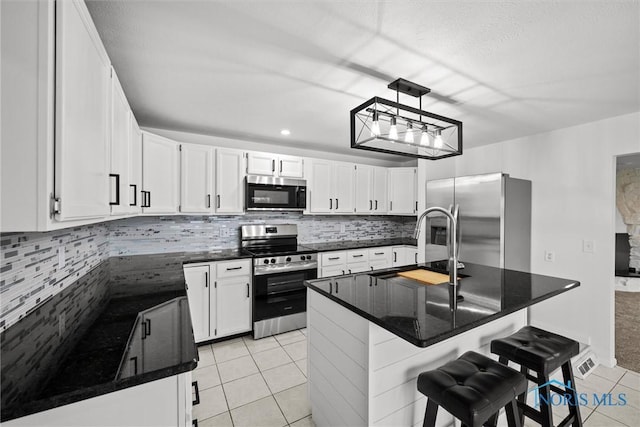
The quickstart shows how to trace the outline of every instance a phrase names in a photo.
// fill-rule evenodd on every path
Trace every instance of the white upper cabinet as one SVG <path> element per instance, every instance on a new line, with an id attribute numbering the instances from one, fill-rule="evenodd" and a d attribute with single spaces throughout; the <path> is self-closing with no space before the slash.
<path id="1" fill-rule="evenodd" d="M 355 212 L 363 214 L 386 214 L 387 210 L 387 169 L 383 167 L 378 167 L 356 164 L 355 177 Z"/>
<path id="2" fill-rule="evenodd" d="M 109 127 L 110 62 L 86 7 L 82 1 L 56 1 L 55 74 L 55 197 L 60 200 L 55 219 L 67 220 L 109 216 L 109 204 Z"/>
<path id="3" fill-rule="evenodd" d="M 129 212 L 133 214 L 142 213 L 142 208 L 141 196 L 142 186 L 142 133 L 134 116 L 131 113 L 130 120 L 130 134 L 129 189 Z"/>
<path id="4" fill-rule="evenodd" d="M 308 167 L 310 171 L 308 185 L 310 186 L 309 197 L 310 206 L 308 208 L 309 212 L 314 213 L 353 213 L 355 200 L 354 197 L 354 189 L 355 169 L 353 164 L 317 159 L 312 159 Z"/>
<path id="5" fill-rule="evenodd" d="M 278 177 L 303 178 L 303 159 L 299 157 L 259 152 L 247 152 L 247 174 L 252 175 L 262 175 Z"/>
<path id="6" fill-rule="evenodd" d="M 240 150 L 217 148 L 216 153 L 215 182 L 216 186 L 215 208 L 217 213 L 243 213 L 244 209 L 244 153 Z"/>
<path id="7" fill-rule="evenodd" d="M 391 215 L 416 215 L 417 203 L 417 193 L 416 189 L 417 173 L 417 168 L 389 168 L 388 173 L 389 197 L 389 208 L 388 213 Z"/>
<path id="8" fill-rule="evenodd" d="M 179 156 L 178 145 L 175 141 L 149 133 L 143 131 L 143 189 L 141 197 L 142 206 L 144 214 L 169 214 L 178 212 L 179 198 Z"/>
<path id="9" fill-rule="evenodd" d="M 215 151 L 213 147 L 203 145 L 191 144 L 180 144 L 181 171 L 180 176 L 181 189 L 180 194 L 180 212 L 185 213 L 210 213 L 214 212 L 213 195 L 214 184 L 213 179 L 214 173 L 213 166 Z"/>
<path id="10" fill-rule="evenodd" d="M 111 215 L 120 215 L 130 213 L 130 193 L 129 189 L 130 175 L 131 140 L 132 136 L 131 127 L 131 113 L 129 105 L 116 74 L 112 68 L 111 79 L 111 132 L 110 195 Z"/>

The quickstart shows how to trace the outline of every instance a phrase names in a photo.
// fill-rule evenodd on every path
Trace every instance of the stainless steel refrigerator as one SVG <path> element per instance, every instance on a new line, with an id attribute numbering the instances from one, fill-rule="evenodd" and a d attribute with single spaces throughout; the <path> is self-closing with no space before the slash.
<path id="1" fill-rule="evenodd" d="M 460 240 L 459 261 L 524 271 L 530 270 L 531 239 L 531 181 L 512 178 L 502 173 L 487 174 L 426 181 L 426 202 L 427 208 L 434 206 L 448 207 L 455 204 L 459 204 L 459 214 L 458 225 Z M 426 250 L 426 262 L 447 259 L 447 219 L 443 217 L 427 217 Z"/>

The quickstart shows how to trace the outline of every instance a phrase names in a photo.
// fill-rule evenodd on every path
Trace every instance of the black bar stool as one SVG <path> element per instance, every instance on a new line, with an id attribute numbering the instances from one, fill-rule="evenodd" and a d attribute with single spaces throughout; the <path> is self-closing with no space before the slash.
<path id="1" fill-rule="evenodd" d="M 507 366 L 510 360 L 520 365 L 522 374 L 528 379 L 536 383 L 539 391 L 539 411 L 526 404 L 526 393 L 522 393 L 517 399 L 519 408 L 521 422 L 525 415 L 545 427 L 553 427 L 553 422 L 551 391 L 558 393 L 562 396 L 569 409 L 569 415 L 560 422 L 558 426 L 566 426 L 581 427 L 582 423 L 573 373 L 570 359 L 579 353 L 579 342 L 535 327 L 527 326 L 507 337 L 491 341 L 491 352 L 499 356 L 499 361 Z M 561 367 L 565 384 L 560 384 L 563 388 L 557 386 L 550 382 L 549 376 L 552 372 Z M 530 374 L 535 371 L 536 377 Z"/>
<path id="2" fill-rule="evenodd" d="M 517 411 L 516 397 L 526 391 L 527 382 L 525 377 L 516 371 L 485 356 L 471 351 L 464 354 L 459 358 L 431 371 L 424 372 L 419 375 L 417 383 L 418 390 L 428 398 L 423 427 L 434 427 L 439 406 L 443 408 L 461 421 L 464 427 L 477 427 L 487 425 L 495 426 L 500 408 L 505 407 L 507 415 L 508 425 L 512 427 L 521 427 L 521 421 Z"/>

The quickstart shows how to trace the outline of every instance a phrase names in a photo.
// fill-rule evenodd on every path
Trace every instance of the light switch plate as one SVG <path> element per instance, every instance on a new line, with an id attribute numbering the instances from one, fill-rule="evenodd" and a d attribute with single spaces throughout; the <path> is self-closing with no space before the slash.
<path id="1" fill-rule="evenodd" d="M 585 240 L 587 239 L 583 240 L 583 252 L 586 253 L 595 253 L 595 241 L 591 240 Z"/>
<path id="2" fill-rule="evenodd" d="M 555 253 L 551 251 L 546 250 L 544 256 L 545 261 L 550 262 L 554 262 L 555 260 Z"/>

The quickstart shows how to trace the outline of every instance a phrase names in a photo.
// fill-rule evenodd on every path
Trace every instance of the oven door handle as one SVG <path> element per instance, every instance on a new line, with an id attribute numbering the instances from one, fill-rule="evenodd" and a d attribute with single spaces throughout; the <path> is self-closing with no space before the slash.
<path id="1" fill-rule="evenodd" d="M 295 272 L 300 271 L 313 270 L 317 269 L 317 262 L 315 261 L 310 262 L 298 265 L 293 268 L 289 265 L 280 267 L 278 266 L 254 266 L 254 276 L 260 276 L 272 274 L 276 274 L 288 272 Z"/>

